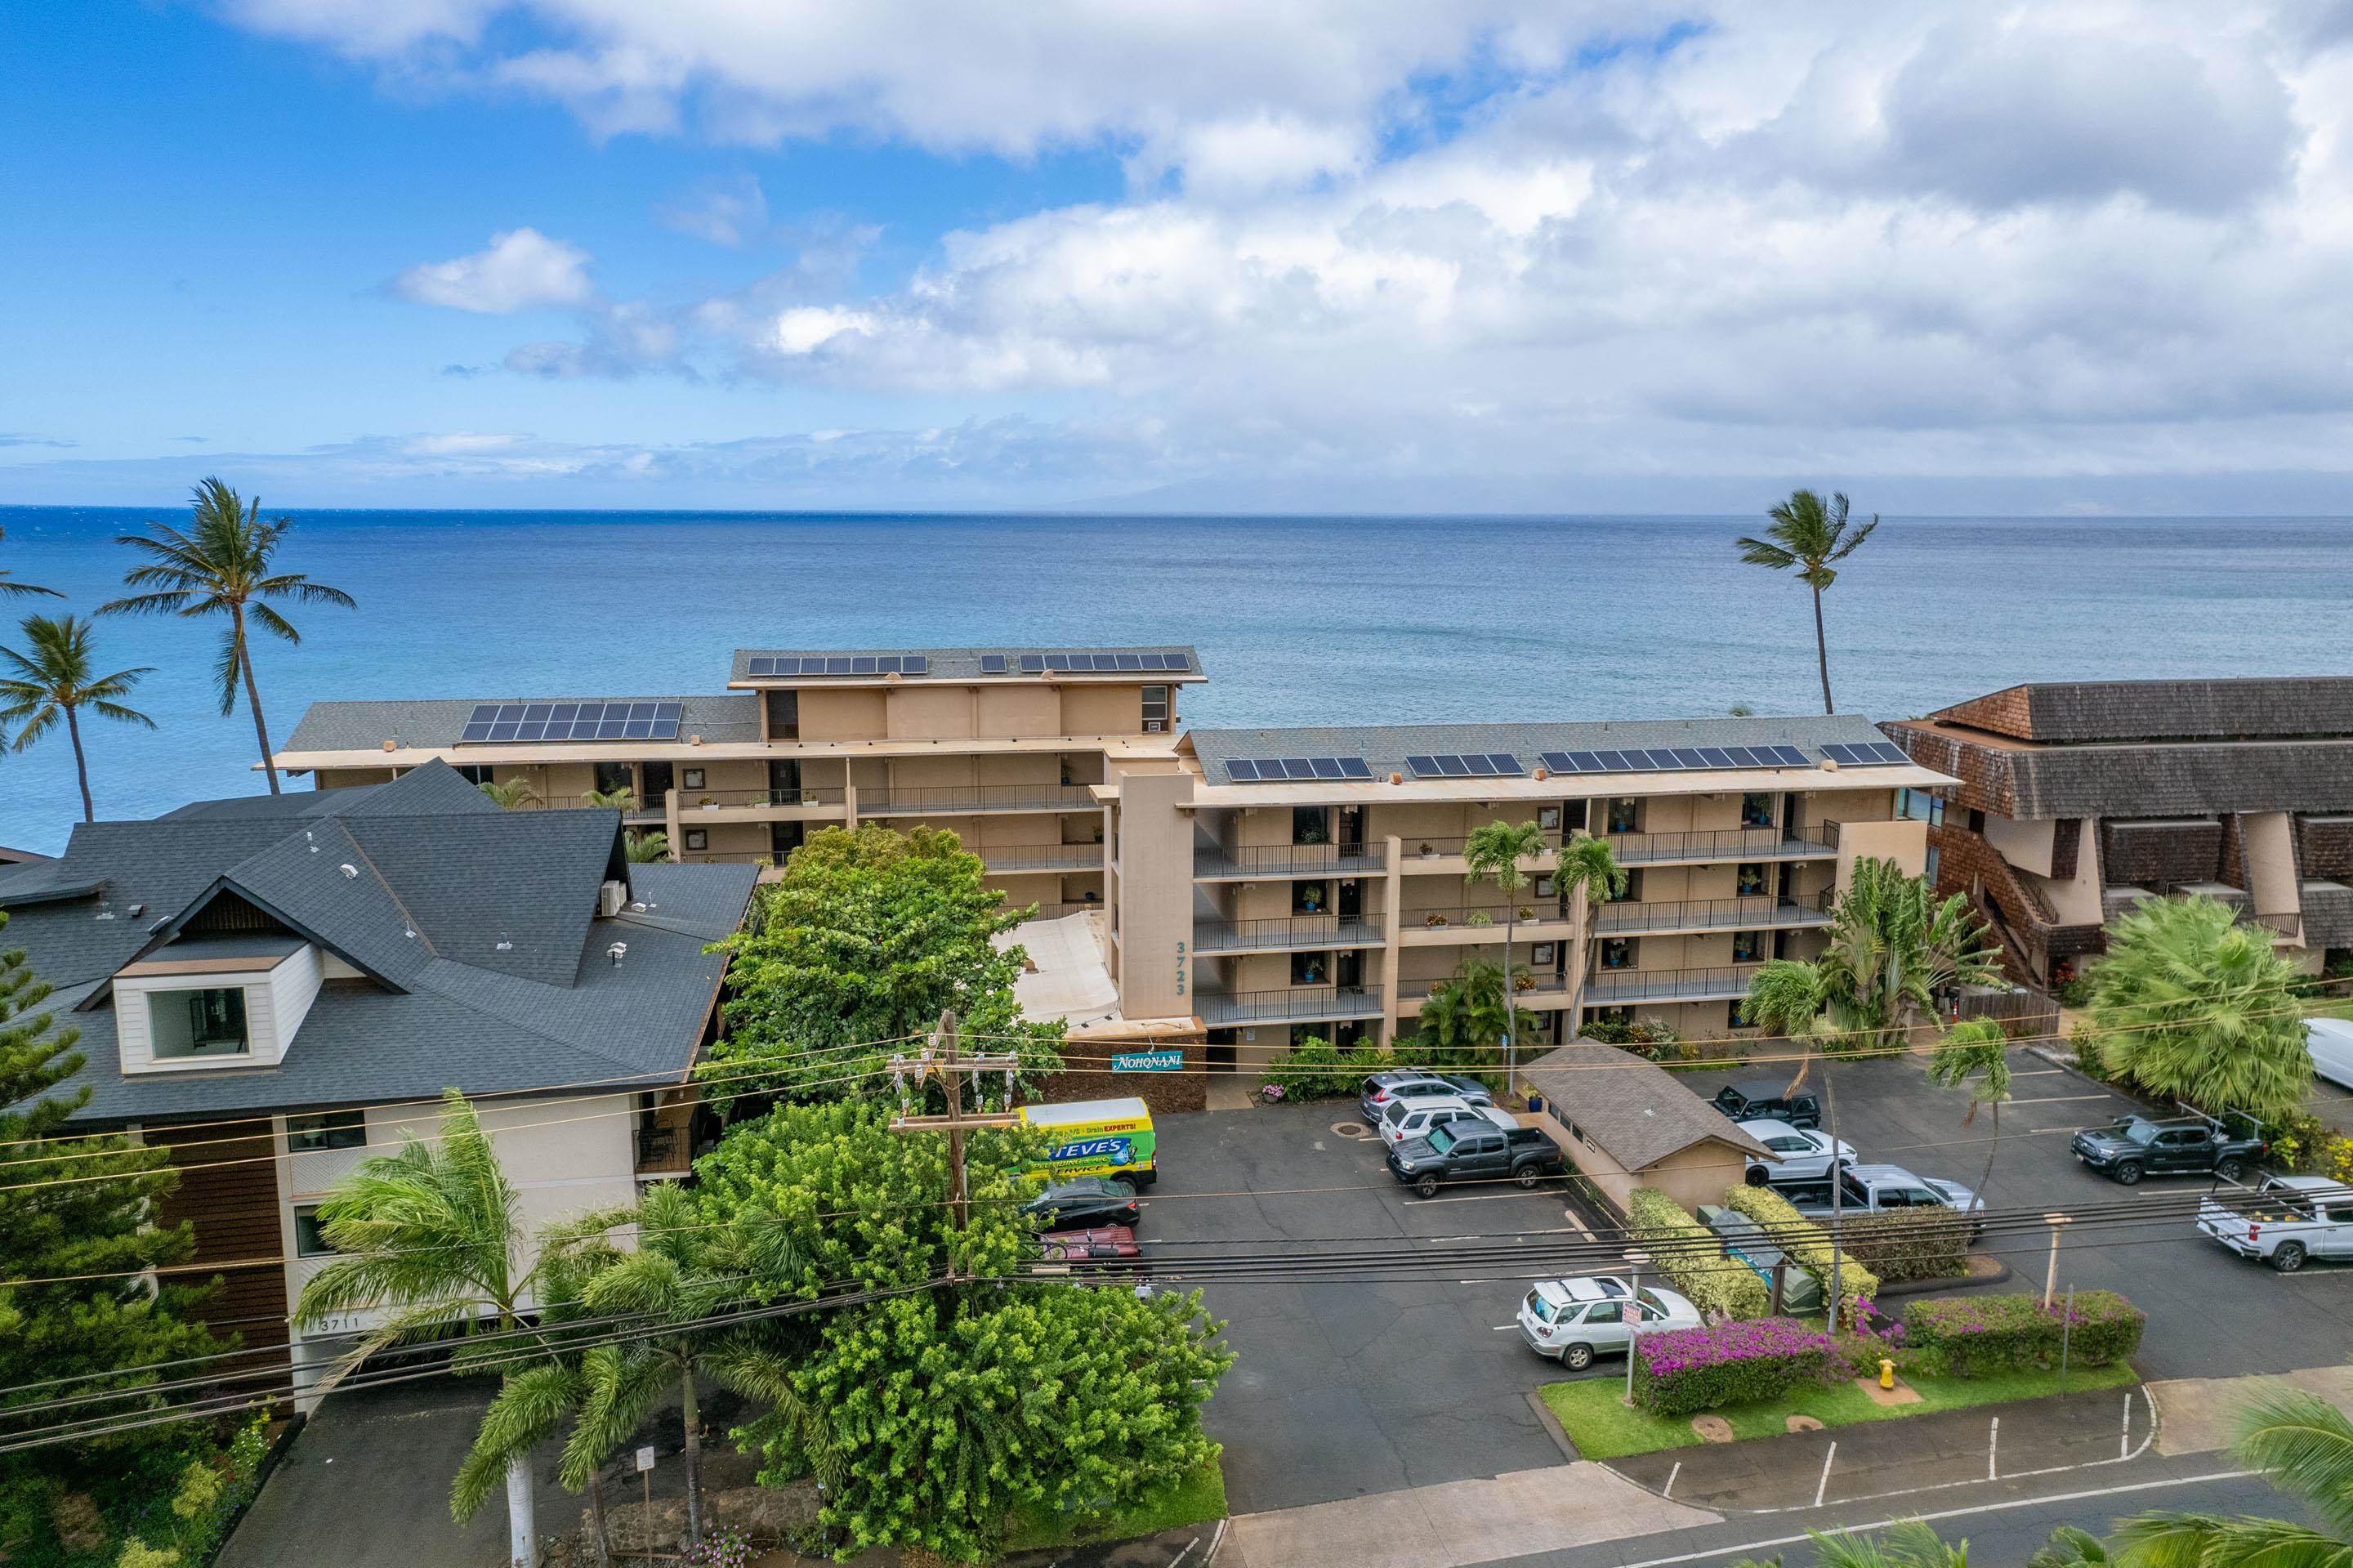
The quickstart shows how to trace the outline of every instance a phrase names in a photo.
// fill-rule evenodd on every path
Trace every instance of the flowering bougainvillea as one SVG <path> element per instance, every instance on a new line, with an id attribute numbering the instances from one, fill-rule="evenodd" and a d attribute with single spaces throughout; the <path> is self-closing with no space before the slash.
<path id="1" fill-rule="evenodd" d="M 691 1568 L 745 1568 L 754 1555 L 745 1532 L 732 1526 L 721 1525 L 708 1531 L 689 1548 L 682 1561 Z"/>
<path id="2" fill-rule="evenodd" d="M 1639 1336 L 1633 1382 L 1637 1406 L 1659 1414 L 1678 1415 L 1772 1398 L 1801 1384 L 1821 1384 L 1845 1373 L 1845 1364 L 1829 1333 L 1788 1318 L 1767 1318 Z"/>

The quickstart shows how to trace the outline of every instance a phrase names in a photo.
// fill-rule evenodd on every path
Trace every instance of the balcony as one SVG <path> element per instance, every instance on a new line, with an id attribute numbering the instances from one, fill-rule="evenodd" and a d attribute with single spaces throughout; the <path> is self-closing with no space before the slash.
<path id="1" fill-rule="evenodd" d="M 1464 856 L 1467 841 L 1464 837 L 1400 837 L 1399 872 L 1403 874 L 1469 874 Z M 1548 873 L 1556 867 L 1558 846 L 1547 843 L 1537 854 L 1522 863 L 1524 871 L 1532 875 Z"/>
<path id="2" fill-rule="evenodd" d="M 999 847 L 983 847 L 977 851 L 988 874 L 1000 875 L 1064 872 L 1101 872 L 1105 864 L 1104 846 L 1098 842 Z"/>
<path id="3" fill-rule="evenodd" d="M 1751 978 L 1763 967 L 1761 962 L 1713 968 L 1601 970 L 1587 978 L 1582 1001 L 1587 1006 L 1627 1006 L 1683 1001 L 1732 1000 L 1746 997 Z"/>
<path id="4" fill-rule="evenodd" d="M 1538 1012 L 1567 1006 L 1573 982 L 1566 976 L 1546 973 L 1534 974 L 1531 984 L 1514 992 L 1514 1001 L 1521 1010 Z M 1401 982 L 1396 996 L 1397 1017 L 1409 1018 L 1417 1014 L 1440 981 L 1424 980 Z"/>
<path id="5" fill-rule="evenodd" d="M 1604 838 L 1620 865 L 1708 863 L 1732 861 L 1782 861 L 1835 857 L 1837 851 L 1837 824 L 1825 821 L 1795 836 L 1773 827 L 1657 833 L 1610 833 Z"/>
<path id="6" fill-rule="evenodd" d="M 1458 946 L 1501 942 L 1506 934 L 1505 908 L 1500 906 L 1411 908 L 1399 912 L 1399 944 L 1410 946 Z M 1556 899 L 1519 906 L 1525 912 L 1513 921 L 1510 928 L 1514 940 L 1543 941 L 1567 938 L 1575 934 L 1576 917 L 1562 913 Z"/>
<path id="7" fill-rule="evenodd" d="M 1262 845 L 1229 849 L 1223 846 L 1198 847 L 1195 853 L 1195 881 L 1231 881 L 1378 874 L 1385 868 L 1384 849 L 1376 843 L 1344 843 Z"/>
<path id="8" fill-rule="evenodd" d="M 1324 916 L 1298 916 L 1235 921 L 1196 921 L 1193 949 L 1199 954 L 1379 947 L 1384 939 L 1378 916 L 1349 917 Z"/>
<path id="9" fill-rule="evenodd" d="M 970 785 L 860 788 L 857 806 L 860 817 L 967 815 L 1037 811 L 1094 810 L 1100 809 L 1090 786 L 1042 784 Z"/>
<path id="10" fill-rule="evenodd" d="M 1593 918 L 1593 933 L 1603 936 L 1629 934 L 1818 927 L 1829 924 L 1831 895 L 1826 891 L 1793 899 L 1763 895 L 1707 900 L 1609 903 L 1597 907 Z"/>
<path id="11" fill-rule="evenodd" d="M 1036 906 L 1036 913 L 1027 917 L 1035 920 L 1048 920 L 1060 918 L 1085 912 L 1103 910 L 1106 906 L 1100 901 L 1072 901 L 1069 902 L 1039 902 Z M 1026 906 L 1008 900 L 1008 908 L 1017 910 Z"/>
<path id="12" fill-rule="evenodd" d="M 795 789 L 755 789 L 676 790 L 670 792 L 681 822 L 723 821 L 839 821 L 845 817 L 846 791 L 839 787 L 810 787 Z"/>
<path id="13" fill-rule="evenodd" d="M 1370 1020 L 1383 1016 L 1384 994 L 1378 988 L 1299 987 L 1283 990 L 1239 992 L 1197 991 L 1194 997 L 1195 1012 L 1206 1026 L 1218 1027 L 1274 1022 Z"/>

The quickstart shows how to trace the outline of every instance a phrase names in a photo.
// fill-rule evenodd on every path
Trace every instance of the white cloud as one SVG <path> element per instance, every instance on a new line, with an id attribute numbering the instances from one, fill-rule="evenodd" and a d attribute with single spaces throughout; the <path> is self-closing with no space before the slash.
<path id="1" fill-rule="evenodd" d="M 393 292 L 411 302 L 487 314 L 505 314 L 536 307 L 584 305 L 594 294 L 586 271 L 590 259 L 585 251 L 525 227 L 494 235 L 487 249 L 441 262 L 419 264 L 401 272 L 388 285 Z"/>
<path id="2" fill-rule="evenodd" d="M 757 178 L 746 173 L 730 181 L 706 181 L 682 199 L 659 207 L 659 214 L 664 222 L 678 231 L 723 246 L 741 247 L 760 237 L 768 226 L 768 208 L 765 193 Z"/>

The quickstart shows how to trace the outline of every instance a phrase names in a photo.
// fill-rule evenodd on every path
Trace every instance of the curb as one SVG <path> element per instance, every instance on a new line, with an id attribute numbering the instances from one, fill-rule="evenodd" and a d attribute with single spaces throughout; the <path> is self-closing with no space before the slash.
<path id="1" fill-rule="evenodd" d="M 1998 1285 L 2007 1282 L 2013 1277 L 2013 1270 L 2004 1262 L 1998 1273 L 1982 1277 L 1966 1276 L 1943 1277 L 1882 1285 L 1879 1293 L 1881 1298 L 1926 1293 L 1936 1290 L 1966 1288 Z"/>
<path id="2" fill-rule="evenodd" d="M 1531 1390 L 1525 1396 L 1544 1429 L 1568 1463 L 1580 1463 L 1582 1457 L 1558 1420 L 1543 1399 L 1540 1390 Z"/>

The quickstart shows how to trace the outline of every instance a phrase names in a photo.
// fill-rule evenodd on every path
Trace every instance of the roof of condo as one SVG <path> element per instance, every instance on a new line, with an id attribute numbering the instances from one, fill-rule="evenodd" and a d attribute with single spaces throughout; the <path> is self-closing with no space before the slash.
<path id="1" fill-rule="evenodd" d="M 754 680 L 748 665 L 753 658 L 852 658 L 920 654 L 929 662 L 925 674 L 904 678 L 911 681 L 945 682 L 1024 678 L 1018 662 L 1023 655 L 1170 654 L 1184 655 L 1188 667 L 1186 671 L 1142 670 L 1089 671 L 1084 673 L 1150 679 L 1154 683 L 1202 679 L 1201 662 L 1196 649 L 1190 644 L 1130 645 L 1006 645 L 983 647 L 780 648 L 745 648 L 734 652 L 730 683 Z M 984 675 L 981 660 L 990 654 L 1007 658 L 1008 671 Z M 756 680 L 793 680 L 797 677 L 762 675 Z M 1026 678 L 1039 678 L 1034 672 Z"/>
<path id="2" fill-rule="evenodd" d="M 2171 741 L 2353 737 L 2353 675 L 2021 683 L 1931 713 L 1927 721 L 1970 728 L 2030 743 L 2157 743 Z"/>
<path id="3" fill-rule="evenodd" d="M 1692 719 L 1534 723 L 1502 723 L 1189 730 L 1188 738 L 1210 785 L 1228 785 L 1227 761 L 1273 757 L 1349 757 L 1364 758 L 1377 778 L 1398 771 L 1415 777 L 1405 762 L 1408 756 L 1476 753 L 1507 753 L 1532 769 L 1542 752 L 1602 749 L 1794 746 L 1819 768 L 1824 746 L 1868 744 L 1886 739 L 1875 723 L 1863 715 L 1721 716 Z M 1894 773 L 1888 768 L 1859 768 L 1854 770 L 1859 783 Z M 1448 780 L 1458 783 L 1495 782 L 1491 779 Z"/>
<path id="4" fill-rule="evenodd" d="M 318 702 L 311 705 L 280 750 L 286 755 L 377 750 L 388 740 L 403 750 L 456 747 L 475 707 L 485 704 L 607 702 L 679 703 L 683 708 L 679 726 L 680 735 L 699 735 L 705 743 L 755 742 L 763 739 L 757 694 L 716 694 L 681 696 L 489 695 L 452 699 Z"/>
<path id="5" fill-rule="evenodd" d="M 1585 1140 L 1611 1156 L 1627 1172 L 1638 1172 L 1694 1144 L 1713 1139 L 1747 1154 L 1765 1154 L 1763 1145 L 1667 1070 L 1618 1047 L 1581 1038 L 1546 1053 L 1520 1068 L 1544 1096 L 1554 1117 L 1574 1123 Z"/>

